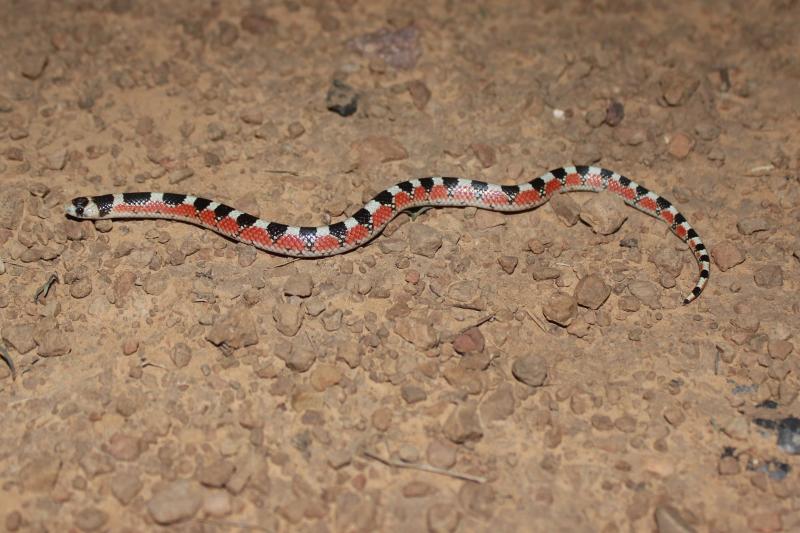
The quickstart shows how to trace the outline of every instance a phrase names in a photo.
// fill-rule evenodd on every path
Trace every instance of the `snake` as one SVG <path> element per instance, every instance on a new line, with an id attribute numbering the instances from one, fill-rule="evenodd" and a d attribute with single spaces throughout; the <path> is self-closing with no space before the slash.
<path id="1" fill-rule="evenodd" d="M 125 192 L 73 198 L 65 207 L 66 215 L 77 220 L 148 218 L 178 220 L 207 228 L 235 241 L 247 244 L 268 252 L 289 257 L 325 257 L 340 254 L 362 246 L 381 233 L 390 221 L 402 211 L 428 207 L 471 207 L 501 212 L 516 212 L 534 209 L 545 203 L 556 193 L 576 191 L 609 192 L 621 197 L 626 204 L 666 223 L 674 234 L 688 245 L 698 265 L 699 275 L 693 288 L 682 301 L 687 305 L 701 294 L 709 279 L 710 263 L 706 248 L 696 231 L 670 201 L 614 171 L 592 166 L 567 166 L 554 169 L 529 181 L 514 185 L 505 185 L 456 177 L 433 176 L 403 181 L 381 191 L 353 214 L 341 221 L 319 226 L 297 226 L 266 220 L 236 209 L 223 203 L 189 194 L 158 192 Z"/>

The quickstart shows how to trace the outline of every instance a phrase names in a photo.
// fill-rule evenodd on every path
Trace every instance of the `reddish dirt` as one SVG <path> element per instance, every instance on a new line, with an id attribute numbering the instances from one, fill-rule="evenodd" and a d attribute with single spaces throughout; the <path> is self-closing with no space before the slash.
<path id="1" fill-rule="evenodd" d="M 364 0 L 257 2 L 92 0 L 0 2 L 0 336 L 18 375 L 0 367 L 2 410 L 0 519 L 7 531 L 143 531 L 170 524 L 178 530 L 349 531 L 799 531 L 800 527 L 798 392 L 800 245 L 800 1 L 741 3 L 549 2 L 523 8 L 516 2 L 408 2 L 400 9 Z M 74 196 L 141 190 L 185 192 L 213 198 L 272 220 L 307 226 L 340 219 L 378 191 L 400 180 L 431 175 L 460 176 L 510 184 L 529 180 L 553 167 L 593 163 L 618 171 L 672 200 L 703 237 L 715 259 L 707 291 L 688 307 L 679 304 L 698 274 L 691 253 L 659 221 L 580 192 L 525 214 L 505 215 L 470 209 L 429 210 L 412 219 L 404 214 L 371 244 L 343 256 L 297 262 L 263 253 L 196 227 L 169 221 L 76 222 L 65 218 L 62 205 Z M 578 219 L 582 218 L 628 216 L 621 228 L 604 237 Z M 53 273 L 58 281 L 34 298 Z M 354 110 L 347 86 L 359 96 Z"/>

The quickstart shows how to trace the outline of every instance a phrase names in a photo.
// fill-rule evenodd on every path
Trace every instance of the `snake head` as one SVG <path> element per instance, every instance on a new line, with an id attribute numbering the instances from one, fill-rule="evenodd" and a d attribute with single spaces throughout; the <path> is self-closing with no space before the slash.
<path id="1" fill-rule="evenodd" d="M 100 211 L 96 203 L 91 198 L 83 197 L 78 197 L 73 199 L 70 203 L 65 206 L 65 211 L 68 216 L 79 219 L 95 219 L 100 217 Z"/>

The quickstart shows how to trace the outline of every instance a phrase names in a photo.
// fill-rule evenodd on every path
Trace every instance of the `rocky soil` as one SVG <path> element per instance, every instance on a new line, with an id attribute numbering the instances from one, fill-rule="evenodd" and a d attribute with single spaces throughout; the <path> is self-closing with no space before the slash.
<path id="1" fill-rule="evenodd" d="M 0 526 L 9 531 L 144 531 L 169 526 L 179 531 L 550 531 L 767 532 L 800 530 L 800 300 L 800 2 L 514 2 L 430 1 L 302 0 L 266 1 L 4 0 L 0 9 L 0 345 L 11 366 L 1 365 Z M 699 301 L 681 306 L 698 273 L 690 251 L 662 223 L 599 194 L 571 193 L 529 213 L 506 215 L 471 209 L 441 209 L 399 218 L 371 244 L 341 257 L 299 261 L 265 254 L 197 227 L 170 221 L 67 221 L 62 205 L 74 196 L 141 190 L 185 192 L 216 199 L 272 220 L 308 226 L 339 220 L 385 186 L 413 177 L 448 175 L 512 184 L 569 164 L 596 164 L 616 170 L 672 200 L 713 251 L 711 281 Z"/>

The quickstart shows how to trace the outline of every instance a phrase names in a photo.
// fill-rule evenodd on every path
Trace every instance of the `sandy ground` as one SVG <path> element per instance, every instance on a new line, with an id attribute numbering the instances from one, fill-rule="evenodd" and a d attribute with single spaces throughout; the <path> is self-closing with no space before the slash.
<path id="1" fill-rule="evenodd" d="M 800 1 L 744 2 L 514 2 L 410 1 L 399 8 L 363 0 L 203 1 L 76 0 L 61 2 L 3 0 L 0 5 L 0 335 L 18 374 L 1 367 L 0 525 L 9 531 L 143 531 L 167 525 L 179 531 L 760 531 L 800 531 L 798 383 L 800 248 Z M 400 180 L 431 175 L 461 176 L 511 184 L 569 164 L 598 164 L 623 173 L 675 202 L 714 253 L 710 285 L 698 302 L 679 305 L 698 273 L 691 253 L 658 221 L 624 206 L 610 215 L 628 217 L 620 229 L 606 237 L 579 220 L 597 194 L 573 193 L 529 213 L 504 215 L 471 209 L 442 209 L 398 218 L 384 235 L 357 251 L 329 259 L 292 261 L 253 250 L 197 227 L 168 221 L 68 222 L 61 206 L 73 196 L 142 190 L 185 192 L 214 198 L 272 220 L 309 226 L 343 218 L 374 193 Z"/>

